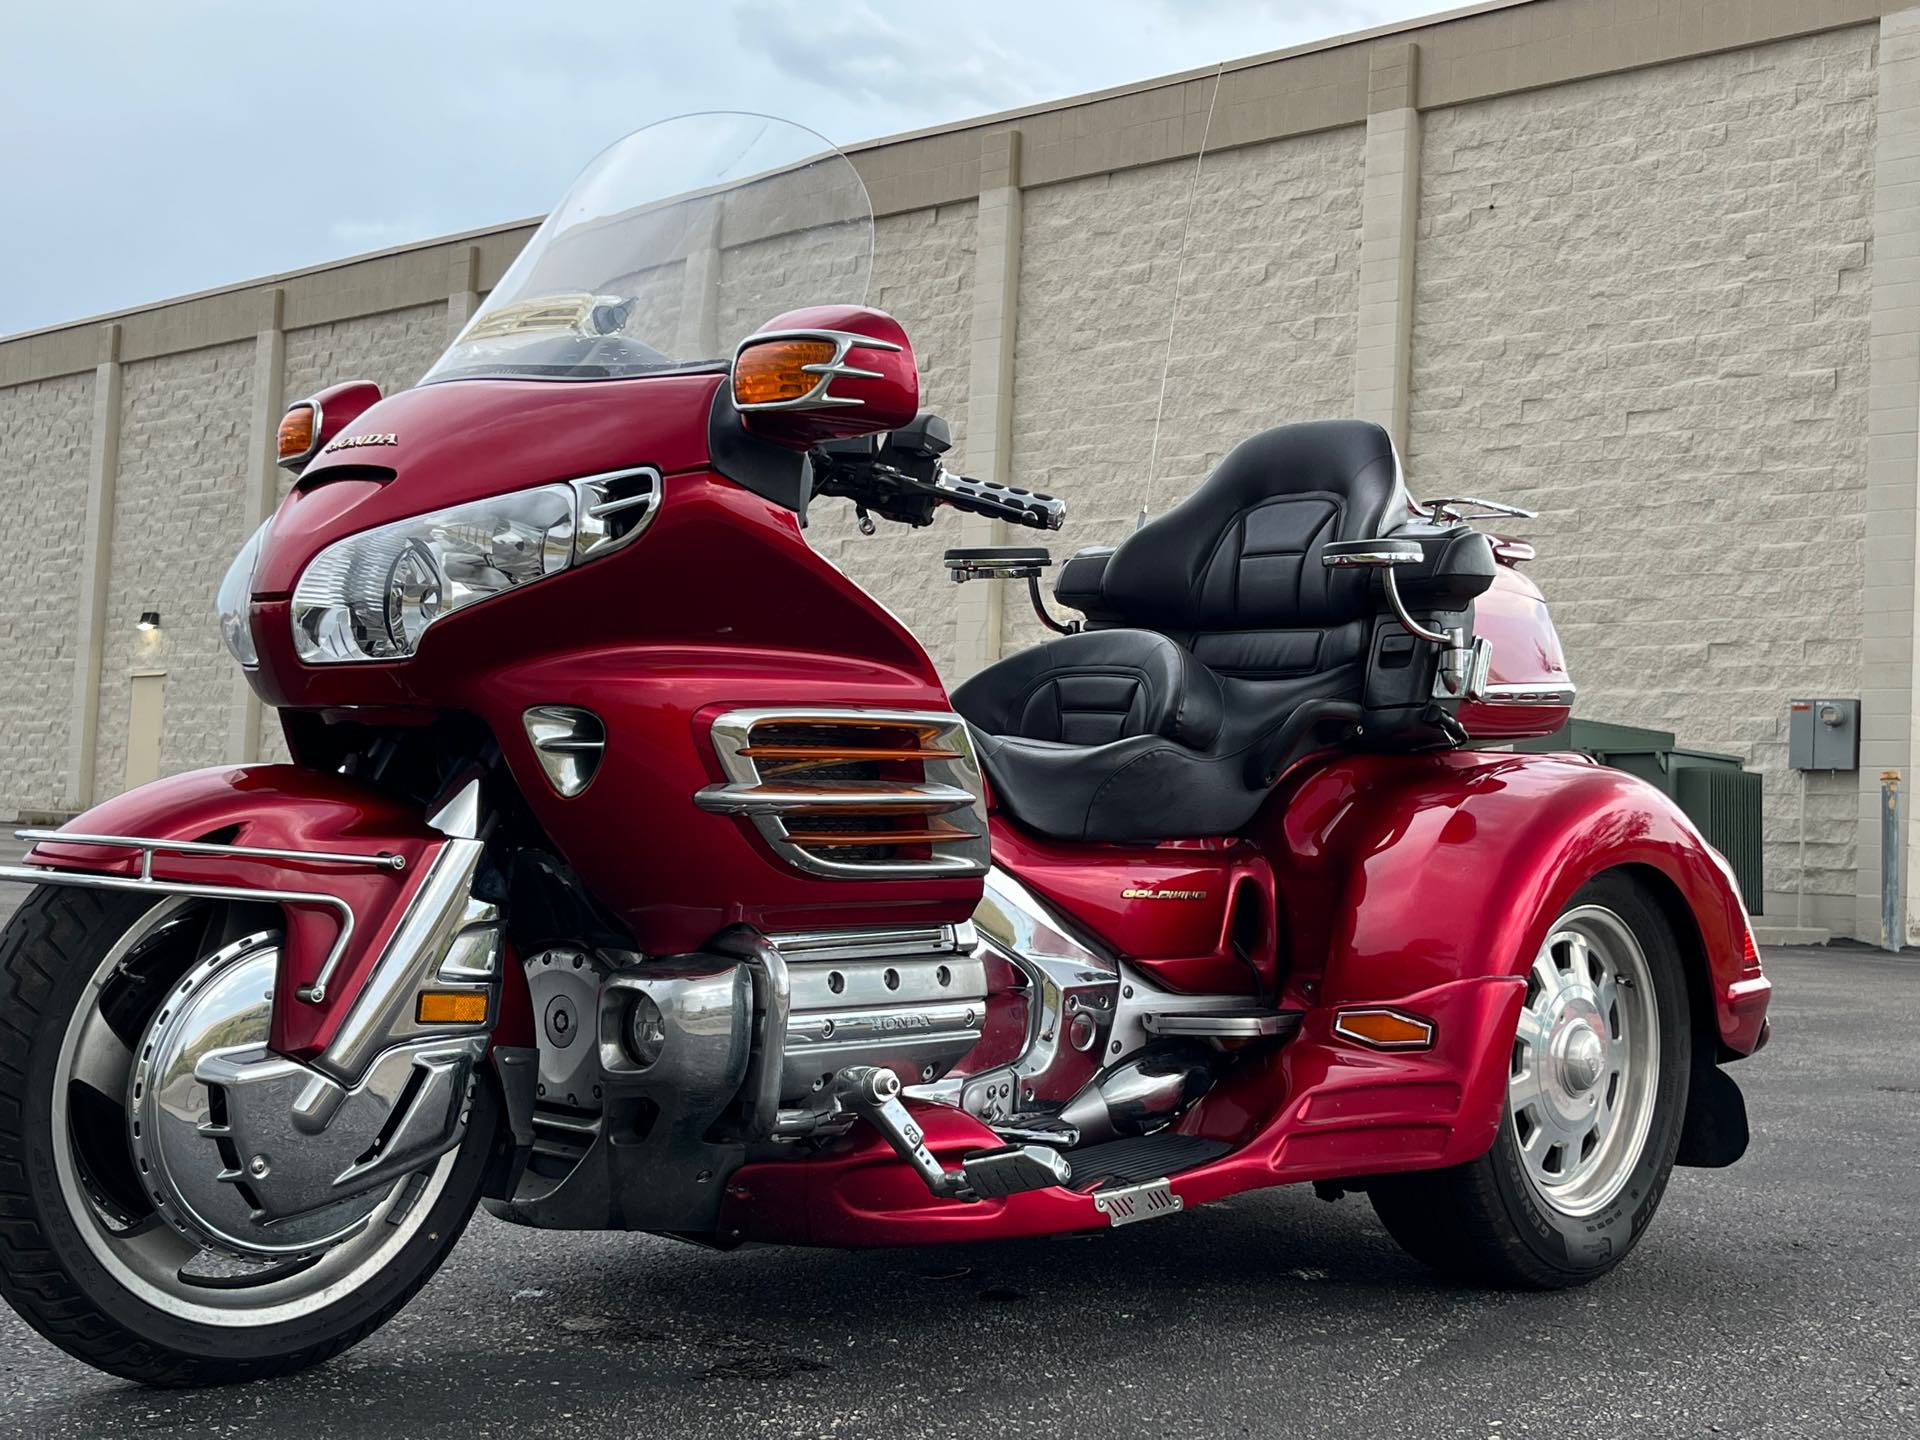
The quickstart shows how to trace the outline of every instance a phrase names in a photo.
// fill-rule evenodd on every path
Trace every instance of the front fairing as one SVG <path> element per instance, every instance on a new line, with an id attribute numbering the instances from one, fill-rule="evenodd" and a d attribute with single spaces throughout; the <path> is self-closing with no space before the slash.
<path id="1" fill-rule="evenodd" d="M 717 473 L 709 463 L 707 420 L 721 376 L 706 374 L 596 383 L 456 382 L 432 385 L 385 400 L 355 428 L 395 436 L 377 468 L 331 457 L 306 473 L 275 517 L 257 574 L 251 619 L 261 659 L 256 684 L 270 704 L 309 715 L 290 729 L 296 759 L 312 714 L 390 726 L 457 712 L 484 722 L 538 825 L 593 892 L 625 918 L 640 943 L 658 954 L 696 948 L 726 923 L 745 918 L 772 932 L 831 924 L 953 922 L 967 918 L 981 891 L 978 877 L 851 881 L 803 874 L 778 860 L 746 821 L 699 811 L 693 795 L 722 777 L 709 735 L 714 714 L 734 708 L 821 706 L 944 711 L 951 708 L 937 671 L 915 637 L 806 542 L 796 514 Z M 407 660 L 305 664 L 294 651 L 290 597 L 300 573 L 325 546 L 376 525 L 494 494 L 644 464 L 662 472 L 662 504 L 634 544 L 435 620 Z M 580 796 L 561 797 L 545 778 L 522 717 L 543 704 L 588 707 L 605 722 L 607 746 L 599 774 Z"/>

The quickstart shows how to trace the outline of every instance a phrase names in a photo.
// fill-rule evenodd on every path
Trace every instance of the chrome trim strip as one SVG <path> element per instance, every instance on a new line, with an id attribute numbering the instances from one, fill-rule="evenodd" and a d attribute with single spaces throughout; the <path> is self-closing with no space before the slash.
<path id="1" fill-rule="evenodd" d="M 795 961 L 932 956 L 971 953 L 975 940 L 970 922 L 962 922 L 959 926 L 944 924 L 927 926 L 777 933 L 767 938 L 784 955 Z"/>
<path id="2" fill-rule="evenodd" d="M 756 816 L 775 816 L 795 811 L 807 812 L 848 807 L 870 810 L 941 813 L 972 806 L 976 796 L 957 787 L 934 784 L 901 784 L 882 789 L 877 783 L 872 788 L 837 790 L 805 788 L 783 789 L 737 784 L 709 785 L 693 797 L 700 808 L 714 813 Z"/>
<path id="3" fill-rule="evenodd" d="M 1558 685 L 1515 682 L 1487 683 L 1484 692 L 1484 703 L 1528 707 L 1554 708 L 1574 705 L 1578 689 L 1570 682 Z"/>

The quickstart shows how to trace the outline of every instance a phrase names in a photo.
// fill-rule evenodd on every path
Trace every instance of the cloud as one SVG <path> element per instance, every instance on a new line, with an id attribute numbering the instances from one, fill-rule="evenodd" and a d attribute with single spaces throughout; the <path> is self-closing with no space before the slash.
<path id="1" fill-rule="evenodd" d="M 738 8 L 735 21 L 741 42 L 783 74 L 802 83 L 892 108 L 914 91 L 938 90 L 944 100 L 987 111 L 1016 107 L 1054 89 L 1045 69 L 974 32 L 961 44 L 935 11 L 916 12 L 922 22 L 910 29 L 895 24 L 864 0 L 835 7 L 799 6 L 771 0 L 755 0 Z"/>

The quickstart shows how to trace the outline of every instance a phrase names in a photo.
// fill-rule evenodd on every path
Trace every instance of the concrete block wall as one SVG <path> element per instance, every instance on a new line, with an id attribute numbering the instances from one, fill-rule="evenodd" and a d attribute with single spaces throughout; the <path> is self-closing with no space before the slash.
<path id="1" fill-rule="evenodd" d="M 163 774 L 219 763 L 224 755 L 233 666 L 213 620 L 213 592 L 246 535 L 242 505 L 253 347 L 240 342 L 127 364 L 123 381 L 120 447 L 100 684 L 101 722 L 96 740 L 96 798 L 107 798 L 125 787 L 129 680 L 135 671 L 164 671 Z M 138 632 L 131 622 L 150 609 L 161 613 L 162 629 Z"/>
<path id="2" fill-rule="evenodd" d="M 879 217 L 872 299 L 904 320 L 921 358 L 924 400 L 955 424 L 955 468 L 1066 495 L 1073 513 L 1054 550 L 1124 540 L 1141 509 L 1166 510 L 1238 439 L 1282 420 L 1360 413 L 1392 428 L 1419 493 L 1489 493 L 1542 509 L 1530 526 L 1588 716 L 1675 729 L 1685 744 L 1739 754 L 1766 774 L 1767 909 L 1784 919 L 1804 889 L 1813 922 L 1873 939 L 1879 901 L 1878 776 L 1914 774 L 1915 535 L 1920 532 L 1920 200 L 1920 11 L 1873 0 L 1773 0 L 1677 7 L 1650 0 L 1516 0 L 853 148 Z M 239 700 L 209 615 L 213 586 L 277 481 L 258 461 L 280 402 L 348 377 L 397 388 L 416 380 L 532 233 L 520 222 L 0 341 L 0 497 L 33 538 L 0 573 L 0 815 L 114 792 L 124 769 L 127 673 L 167 669 L 166 768 L 282 751 L 276 727 L 231 723 Z M 1019 590 L 947 586 L 937 560 L 946 547 L 1039 538 L 951 514 L 927 531 L 859 537 L 844 502 L 823 502 L 811 516 L 810 540 L 901 617 L 954 679 L 1041 635 Z M 1866 770 L 1809 782 L 1803 831 L 1798 780 L 1784 769 L 1785 699 L 1807 691 L 1864 697 Z M 701 309 L 663 278 L 659 301 L 687 333 L 741 324 L 767 279 L 815 264 L 776 235 L 693 255 L 715 282 Z M 167 621 L 152 654 L 130 627 L 150 607 Z"/>
<path id="3" fill-rule="evenodd" d="M 372 380 L 386 395 L 415 384 L 446 347 L 449 337 L 447 306 L 441 302 L 289 331 L 286 338 L 285 393 L 289 402 L 348 379 Z"/>
<path id="4" fill-rule="evenodd" d="M 1064 496 L 1071 506 L 1066 529 L 1050 541 L 1059 555 L 1085 545 L 1116 544 L 1133 531 L 1143 505 L 1157 515 L 1186 495 L 1234 443 L 1277 423 L 1350 414 L 1357 330 L 1364 131 L 1352 128 L 1206 155 L 1182 160 L 1052 185 L 1027 193 L 1014 365 L 1012 465 L 1014 483 Z M 1005 643 L 1018 646 L 1045 637 L 1023 595 L 1005 601 Z"/>
<path id="5" fill-rule="evenodd" d="M 967 473 L 969 315 L 977 233 L 977 204 L 961 202 L 882 218 L 877 225 L 870 301 L 899 319 L 912 340 L 920 374 L 923 406 L 939 413 L 953 428 L 955 446 L 946 463 Z M 818 550 L 858 581 L 920 637 L 941 664 L 949 665 L 955 652 L 955 595 L 939 560 L 944 550 L 963 543 L 957 514 L 943 513 L 933 526 L 909 531 L 882 521 L 874 537 L 859 534 L 849 501 L 821 500 L 808 513 L 808 538 Z"/>
<path id="6" fill-rule="evenodd" d="M 0 732 L 0 818 L 26 811 L 57 811 L 62 805 L 66 787 L 68 706 L 75 653 L 79 647 L 76 576 L 81 572 L 90 452 L 94 377 L 91 370 L 0 390 L 0 513 L 6 514 L 10 554 L 0 566 Z"/>
<path id="7" fill-rule="evenodd" d="M 1799 695 L 1858 696 L 1862 685 L 1861 600 L 1868 547 L 1865 507 L 1877 33 L 1867 26 L 1436 111 L 1426 116 L 1414 308 L 1408 468 L 1418 493 L 1488 495 L 1540 510 L 1539 520 L 1505 526 L 1539 544 L 1534 572 L 1550 599 L 1586 716 L 1677 731 L 1686 745 L 1735 754 L 1765 775 L 1768 912 L 1791 915 L 1799 885 L 1800 776 L 1786 769 L 1786 699 Z M 1849 928 L 1856 882 L 1857 776 L 1810 776 L 1806 797 L 1806 888 L 1811 922 Z"/>

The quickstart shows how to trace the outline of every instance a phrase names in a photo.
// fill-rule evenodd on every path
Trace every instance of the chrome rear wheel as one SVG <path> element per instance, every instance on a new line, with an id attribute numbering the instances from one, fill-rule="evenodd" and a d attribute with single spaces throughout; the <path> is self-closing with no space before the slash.
<path id="1" fill-rule="evenodd" d="M 1651 1130 L 1661 1062 L 1657 999 L 1647 956 L 1628 923 L 1603 906 L 1589 905 L 1570 910 L 1558 920 L 1532 964 L 1513 1051 L 1508 1088 L 1508 1115 L 1527 1178 L 1545 1203 L 1568 1216 L 1589 1216 L 1613 1202 L 1637 1166 Z"/>
<path id="2" fill-rule="evenodd" d="M 1693 1042 L 1685 963 L 1671 923 L 1650 890 L 1628 872 L 1615 870 L 1590 880 L 1546 926 L 1544 941 L 1522 972 L 1525 990 L 1510 1051 L 1489 1057 L 1506 1071 L 1504 1113 L 1485 1155 L 1447 1169 L 1379 1177 L 1368 1185 L 1373 1206 L 1395 1239 L 1416 1258 L 1457 1279 L 1534 1289 L 1582 1284 L 1610 1271 L 1639 1243 L 1659 1203 L 1675 1160 L 1687 1109 Z"/>

